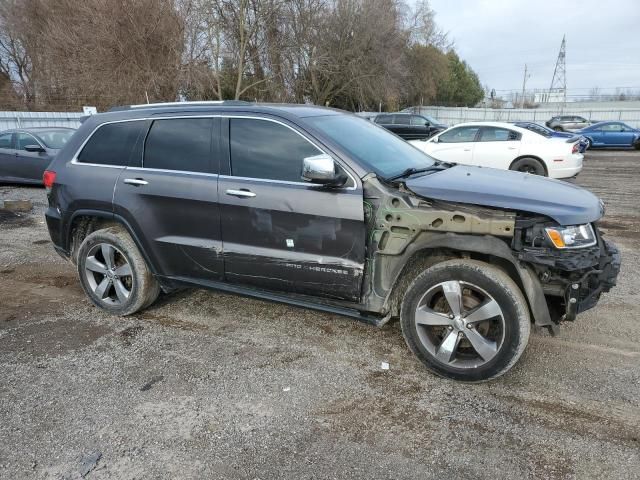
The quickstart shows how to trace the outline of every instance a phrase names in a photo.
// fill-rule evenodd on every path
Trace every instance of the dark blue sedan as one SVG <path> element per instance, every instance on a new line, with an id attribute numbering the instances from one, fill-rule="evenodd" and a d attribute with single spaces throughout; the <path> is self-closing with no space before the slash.
<path id="1" fill-rule="evenodd" d="M 520 121 L 513 124 L 539 134 L 547 138 L 555 137 L 564 138 L 574 138 L 580 136 L 579 145 L 579 153 L 584 153 L 588 146 L 588 142 L 586 138 L 577 133 L 573 133 L 561 131 L 557 131 L 542 125 L 532 122 Z"/>
<path id="2" fill-rule="evenodd" d="M 586 138 L 589 144 L 587 148 L 624 147 L 634 147 L 640 150 L 640 129 L 631 127 L 622 122 L 612 121 L 606 122 L 599 122 L 576 132 Z"/>

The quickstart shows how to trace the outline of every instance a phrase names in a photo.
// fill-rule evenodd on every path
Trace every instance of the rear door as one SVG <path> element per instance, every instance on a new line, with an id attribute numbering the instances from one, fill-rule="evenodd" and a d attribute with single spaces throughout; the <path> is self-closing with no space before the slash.
<path id="1" fill-rule="evenodd" d="M 393 123 L 393 129 L 392 131 L 404 139 L 408 139 L 412 138 L 411 115 L 393 115 L 394 118 Z"/>
<path id="2" fill-rule="evenodd" d="M 138 234 L 145 250 L 159 274 L 188 280 L 220 280 L 223 274 L 220 226 L 220 214 L 217 189 L 219 161 L 220 119 L 208 117 L 179 117 L 153 120 L 142 146 L 140 156 L 123 171 L 118 180 L 114 195 L 114 212 L 124 217 Z"/>
<path id="3" fill-rule="evenodd" d="M 13 170 L 13 166 L 15 162 L 15 153 L 13 140 L 14 138 L 14 134 L 10 132 L 6 133 L 0 134 L 0 178 L 15 177 Z"/>
<path id="4" fill-rule="evenodd" d="M 473 160 L 473 152 L 475 141 L 480 129 L 478 126 L 462 126 L 453 128 L 441 134 L 437 137 L 437 142 L 428 142 L 428 153 L 432 155 L 437 159 L 448 162 L 452 162 L 466 164 L 472 164 Z"/>
<path id="5" fill-rule="evenodd" d="M 483 166 L 502 169 L 508 169 L 512 162 L 518 156 L 521 143 L 521 137 L 520 133 L 504 128 L 490 126 L 482 127 L 473 152 L 473 164 Z"/>
<path id="6" fill-rule="evenodd" d="M 302 182 L 301 175 L 303 158 L 324 153 L 320 147 L 293 126 L 275 119 L 251 117 L 232 117 L 225 120 L 224 138 L 228 140 L 228 160 L 226 174 L 220 176 L 219 189 L 226 279 L 231 282 L 258 286 L 266 289 L 300 293 L 357 301 L 360 297 L 365 255 L 365 232 L 362 188 L 355 176 L 343 169 L 349 176 L 348 184 L 340 188 L 329 188 Z"/>
<path id="7" fill-rule="evenodd" d="M 428 138 L 430 130 L 430 125 L 428 121 L 424 118 L 418 115 L 411 115 L 411 139 L 417 139 Z"/>
<path id="8" fill-rule="evenodd" d="M 23 179 L 31 181 L 41 181 L 44 172 L 51 161 L 51 157 L 45 151 L 41 152 L 29 152 L 24 148 L 29 145 L 41 146 L 44 149 L 43 145 L 31 134 L 24 132 L 17 132 L 16 136 L 15 171 L 17 176 Z"/>

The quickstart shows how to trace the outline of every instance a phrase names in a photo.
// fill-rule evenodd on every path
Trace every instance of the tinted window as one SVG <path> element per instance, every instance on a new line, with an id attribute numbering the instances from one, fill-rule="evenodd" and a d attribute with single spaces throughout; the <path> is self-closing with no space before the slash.
<path id="1" fill-rule="evenodd" d="M 313 117 L 305 119 L 337 144 L 356 161 L 365 167 L 383 177 L 389 177 L 399 174 L 408 168 L 423 168 L 433 165 L 434 160 L 415 147 L 380 127 L 351 115 L 329 115 L 325 116 Z"/>
<path id="2" fill-rule="evenodd" d="M 419 116 L 412 116 L 411 119 L 411 125 L 418 126 L 423 126 L 427 124 L 427 121 L 423 118 Z"/>
<path id="3" fill-rule="evenodd" d="M 74 132 L 73 130 L 52 130 L 50 131 L 38 131 L 37 134 L 38 138 L 48 147 L 52 149 L 61 149 L 64 145 L 70 139 Z"/>
<path id="4" fill-rule="evenodd" d="M 517 140 L 521 137 L 518 133 L 507 129 L 495 127 L 483 127 L 479 141 L 483 142 L 506 141 L 510 141 Z"/>
<path id="5" fill-rule="evenodd" d="M 394 124 L 407 125 L 411 124 L 410 123 L 410 116 L 408 115 L 395 115 L 394 118 Z"/>
<path id="6" fill-rule="evenodd" d="M 381 124 L 391 124 L 392 122 L 392 116 L 390 115 L 380 115 L 376 117 L 375 122 Z"/>
<path id="7" fill-rule="evenodd" d="M 207 173 L 217 173 L 212 171 L 212 161 L 211 146 L 213 118 L 182 118 L 178 119 L 154 120 L 146 140 L 143 166 L 146 168 Z"/>
<path id="8" fill-rule="evenodd" d="M 6 134 L 0 135 L 0 148 L 8 149 L 12 148 L 12 133 L 8 133 Z"/>
<path id="9" fill-rule="evenodd" d="M 26 133 L 21 132 L 17 134 L 17 150 L 24 150 L 27 145 L 39 145 L 38 141 L 31 135 Z"/>
<path id="10" fill-rule="evenodd" d="M 106 165 L 127 166 L 132 158 L 138 138 L 143 135 L 146 129 L 146 122 L 142 121 L 134 121 L 101 125 L 93 134 L 78 156 L 78 162 Z"/>
<path id="11" fill-rule="evenodd" d="M 263 120 L 232 118 L 230 122 L 230 142 L 232 175 L 242 177 L 301 182 L 302 162 L 304 158 L 323 153 L 297 133 L 281 124 Z"/>
<path id="12" fill-rule="evenodd" d="M 469 142 L 473 142 L 478 131 L 479 127 L 472 126 L 468 127 L 460 127 L 452 129 L 444 133 L 438 137 L 438 141 L 444 143 L 452 143 Z"/>

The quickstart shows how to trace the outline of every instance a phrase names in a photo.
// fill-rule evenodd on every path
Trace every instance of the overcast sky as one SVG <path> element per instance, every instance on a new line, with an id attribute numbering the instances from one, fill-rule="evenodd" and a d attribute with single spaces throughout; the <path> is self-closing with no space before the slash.
<path id="1" fill-rule="evenodd" d="M 431 5 L 436 14 L 436 21 L 443 30 L 448 31 L 460 56 L 469 63 L 478 74 L 483 85 L 495 88 L 499 95 L 509 90 L 522 88 L 524 66 L 526 62 L 530 73 L 526 88 L 549 88 L 563 34 L 566 34 L 566 52 L 567 86 L 570 95 L 587 94 L 592 87 L 608 88 L 625 87 L 640 91 L 640 0 L 583 0 L 579 1 L 553 0 L 431 0 Z"/>

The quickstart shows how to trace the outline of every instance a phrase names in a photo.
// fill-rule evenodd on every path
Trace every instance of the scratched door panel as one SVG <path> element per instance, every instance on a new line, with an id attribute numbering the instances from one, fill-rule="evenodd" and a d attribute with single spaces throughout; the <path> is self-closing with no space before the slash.
<path id="1" fill-rule="evenodd" d="M 228 281 L 259 286 L 270 289 L 317 295 L 357 301 L 359 297 L 364 265 L 365 228 L 363 214 L 362 191 L 358 189 L 330 189 L 309 185 L 220 176 L 219 182 L 225 275 Z M 253 196 L 233 196 L 226 191 L 247 191 Z"/>

